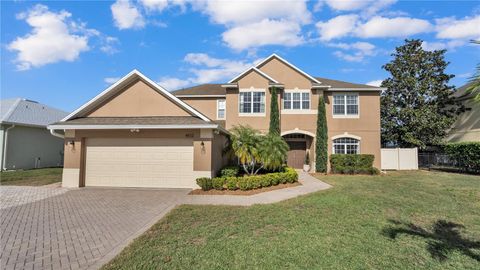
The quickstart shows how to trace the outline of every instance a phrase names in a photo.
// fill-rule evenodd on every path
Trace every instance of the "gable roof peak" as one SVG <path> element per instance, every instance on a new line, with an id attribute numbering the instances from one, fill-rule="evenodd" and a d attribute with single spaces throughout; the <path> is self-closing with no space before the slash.
<path id="1" fill-rule="evenodd" d="M 279 82 L 264 72 L 258 69 L 257 67 L 253 66 L 247 69 L 243 72 L 228 82 L 231 83 L 232 83 L 236 81 L 248 73 L 248 72 L 253 71 L 254 71 L 270 81 L 271 82 L 275 83 L 279 83 Z"/>
<path id="2" fill-rule="evenodd" d="M 65 117 L 60 121 L 63 122 L 69 120 L 79 115 L 80 113 L 85 112 L 104 101 L 113 94 L 114 94 L 123 88 L 121 87 L 124 86 L 131 82 L 137 77 L 145 82 L 156 91 L 164 96 L 193 115 L 194 115 L 207 122 L 211 121 L 210 119 L 186 103 L 175 96 L 167 90 L 155 82 L 153 81 L 136 69 L 134 69 L 126 75 L 93 98 L 70 114 Z"/>
<path id="3" fill-rule="evenodd" d="M 303 75 L 309 79 L 313 82 L 320 84 L 322 83 L 319 81 L 314 77 L 305 72 L 291 63 L 286 60 L 275 53 L 272 53 L 272 54 L 263 60 L 254 67 L 259 68 L 272 59 L 272 58 L 276 58 L 285 64 Z"/>

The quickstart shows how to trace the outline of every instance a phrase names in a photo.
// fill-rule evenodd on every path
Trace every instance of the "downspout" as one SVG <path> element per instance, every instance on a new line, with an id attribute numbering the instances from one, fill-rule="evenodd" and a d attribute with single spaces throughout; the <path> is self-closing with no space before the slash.
<path id="1" fill-rule="evenodd" d="M 15 125 L 13 125 L 5 129 L 4 138 L 4 142 L 3 153 L 3 160 L 2 169 L 3 171 L 7 170 L 6 167 L 7 152 L 8 132 L 11 129 L 15 127 Z"/>
<path id="2" fill-rule="evenodd" d="M 61 133 L 56 133 L 54 129 L 50 129 L 50 131 L 51 135 L 52 135 L 59 138 L 64 139 L 64 135 L 60 134 Z"/>

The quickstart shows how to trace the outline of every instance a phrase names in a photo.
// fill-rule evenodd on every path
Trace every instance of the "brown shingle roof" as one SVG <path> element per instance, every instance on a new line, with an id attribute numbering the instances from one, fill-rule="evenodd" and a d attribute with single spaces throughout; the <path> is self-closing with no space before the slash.
<path id="1" fill-rule="evenodd" d="M 220 85 L 222 84 L 203 84 L 201 85 L 195 86 L 178 90 L 172 92 L 175 96 L 182 95 L 224 95 L 226 94 L 226 90 Z"/>
<path id="2" fill-rule="evenodd" d="M 195 125 L 212 124 L 196 117 L 190 116 L 153 116 L 151 117 L 93 117 L 79 118 L 70 120 L 63 122 L 58 122 L 51 125 L 54 125 L 118 125 Z"/>
<path id="3" fill-rule="evenodd" d="M 226 95 L 226 89 L 219 84 L 203 84 L 201 85 L 195 86 L 188 88 L 177 90 L 172 92 L 175 96 L 188 95 Z M 328 85 L 334 88 L 344 88 L 367 89 L 381 89 L 378 87 L 362 84 L 353 83 L 337 80 L 330 79 L 319 77 L 314 77 L 318 80 L 324 85 Z"/>
<path id="4" fill-rule="evenodd" d="M 322 83 L 322 85 L 329 85 L 333 88 L 359 88 L 359 89 L 363 88 L 374 89 L 380 89 L 380 87 L 378 87 L 362 84 L 353 83 L 337 80 L 330 79 L 318 77 L 314 77 Z"/>

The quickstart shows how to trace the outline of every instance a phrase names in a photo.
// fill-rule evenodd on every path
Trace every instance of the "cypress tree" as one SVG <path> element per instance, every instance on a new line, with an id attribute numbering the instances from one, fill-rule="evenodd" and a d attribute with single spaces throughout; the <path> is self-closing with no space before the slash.
<path id="1" fill-rule="evenodd" d="M 319 98 L 317 119 L 316 142 L 315 148 L 316 150 L 316 172 L 327 172 L 328 152 L 328 132 L 327 125 L 325 104 L 323 94 L 321 94 Z"/>
<path id="2" fill-rule="evenodd" d="M 278 104 L 278 93 L 276 88 L 272 86 L 271 93 L 271 99 L 270 114 L 269 133 L 274 134 L 280 135 L 279 111 Z"/>

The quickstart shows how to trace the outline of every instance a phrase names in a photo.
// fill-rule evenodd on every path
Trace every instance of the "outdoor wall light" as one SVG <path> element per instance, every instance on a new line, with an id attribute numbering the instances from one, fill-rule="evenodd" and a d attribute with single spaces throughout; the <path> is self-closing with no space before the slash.
<path id="1" fill-rule="evenodd" d="M 139 129 L 130 129 L 130 132 L 133 133 L 138 133 L 139 131 Z"/>
<path id="2" fill-rule="evenodd" d="M 70 149 L 73 149 L 75 145 L 75 144 L 74 140 L 71 140 L 67 142 L 67 146 L 68 145 Z"/>

